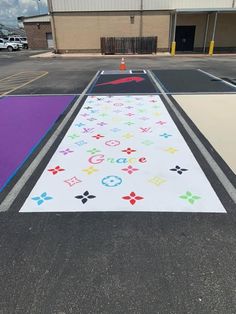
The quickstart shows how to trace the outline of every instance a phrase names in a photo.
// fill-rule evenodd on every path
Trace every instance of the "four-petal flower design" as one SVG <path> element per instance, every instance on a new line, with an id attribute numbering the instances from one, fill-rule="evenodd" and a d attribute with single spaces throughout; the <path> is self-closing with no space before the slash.
<path id="1" fill-rule="evenodd" d="M 140 170 L 136 168 L 135 168 L 130 165 L 126 168 L 123 168 L 122 170 L 127 172 L 129 174 L 135 173 L 133 172 Z"/>
<path id="2" fill-rule="evenodd" d="M 74 197 L 77 199 L 80 199 L 83 204 L 88 203 L 86 202 L 90 199 L 93 199 L 97 197 L 93 195 L 90 195 L 88 191 L 85 191 L 82 195 L 78 195 Z"/>
<path id="3" fill-rule="evenodd" d="M 46 192 L 44 192 L 39 196 L 32 197 L 32 200 L 36 201 L 36 202 L 38 206 L 42 204 L 46 201 L 51 200 L 54 198 L 50 196 L 48 196 Z"/>
<path id="4" fill-rule="evenodd" d="M 129 155 L 134 152 L 136 152 L 136 150 L 129 148 L 126 149 L 121 151 L 127 153 Z"/>
<path id="5" fill-rule="evenodd" d="M 143 198 L 143 197 L 136 195 L 135 192 L 131 192 L 129 195 L 122 197 L 122 199 L 127 200 L 129 201 L 131 205 L 133 205 L 137 202 L 136 201 L 142 200 Z"/>

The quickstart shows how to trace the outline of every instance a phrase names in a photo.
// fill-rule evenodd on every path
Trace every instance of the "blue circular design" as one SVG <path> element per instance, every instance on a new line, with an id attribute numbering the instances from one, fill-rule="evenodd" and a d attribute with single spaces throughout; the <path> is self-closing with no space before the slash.
<path id="1" fill-rule="evenodd" d="M 108 176 L 102 179 L 102 184 L 107 187 L 115 187 L 121 184 L 122 183 L 122 179 L 120 177 L 116 176 Z"/>

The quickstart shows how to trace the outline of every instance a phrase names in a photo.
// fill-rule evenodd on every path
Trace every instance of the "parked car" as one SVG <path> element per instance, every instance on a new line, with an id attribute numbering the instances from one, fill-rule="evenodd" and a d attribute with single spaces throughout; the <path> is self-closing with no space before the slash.
<path id="1" fill-rule="evenodd" d="M 28 49 L 28 42 L 26 37 L 19 37 L 22 44 L 23 44 L 23 48 L 26 49 Z"/>
<path id="2" fill-rule="evenodd" d="M 19 48 L 18 44 L 13 42 L 9 42 L 5 40 L 0 38 L 0 49 L 6 49 L 10 52 L 12 52 L 14 50 L 18 50 Z"/>
<path id="3" fill-rule="evenodd" d="M 18 44 L 18 47 L 22 49 L 24 45 L 23 46 L 23 42 L 22 44 L 20 38 L 21 37 L 11 36 L 9 37 L 8 38 L 8 42 L 10 42 Z"/>

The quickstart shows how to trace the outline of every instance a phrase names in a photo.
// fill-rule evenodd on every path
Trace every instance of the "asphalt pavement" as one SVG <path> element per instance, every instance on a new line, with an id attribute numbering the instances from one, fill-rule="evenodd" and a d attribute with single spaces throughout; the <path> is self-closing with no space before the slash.
<path id="1" fill-rule="evenodd" d="M 171 213 L 38 213 L 19 214 L 19 209 L 64 136 L 72 121 L 79 111 L 83 101 L 77 106 L 73 105 L 74 111 L 50 149 L 44 155 L 39 165 L 25 185 L 21 187 L 21 192 L 10 207 L 0 214 L 0 314 L 7 314 L 78 314 L 122 314 L 236 314 L 236 273 L 235 269 L 236 251 L 236 219 L 234 203 L 169 105 L 165 103 L 169 112 L 227 210 L 227 214 Z M 48 71 L 48 75 L 17 90 L 12 94 L 81 94 L 98 70 L 118 68 L 119 60 L 114 58 L 65 60 L 49 59 L 31 59 L 23 54 L 16 57 L 0 52 L 1 79 L 21 71 Z M 232 82 L 236 81 L 235 63 L 236 57 L 195 58 L 191 57 L 132 58 L 127 60 L 128 67 L 135 69 L 201 69 Z M 58 129 L 66 116 L 64 114 L 21 170 L 18 179 L 41 151 L 53 132 Z M 212 149 L 189 118 L 184 115 L 176 103 L 177 108 L 209 151 Z M 216 155 L 216 160 L 232 183 L 235 178 L 222 162 L 221 157 Z"/>

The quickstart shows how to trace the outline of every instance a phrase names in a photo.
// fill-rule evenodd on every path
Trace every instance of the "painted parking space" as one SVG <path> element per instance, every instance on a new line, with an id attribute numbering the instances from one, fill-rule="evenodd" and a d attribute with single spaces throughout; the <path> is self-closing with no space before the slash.
<path id="1" fill-rule="evenodd" d="M 0 162 L 0 190 L 2 190 L 19 168 L 29 156 L 36 147 L 51 128 L 59 117 L 67 108 L 74 98 L 74 96 L 18 96 L 8 96 L 0 99 L 0 145 L 1 149 Z"/>
<path id="2" fill-rule="evenodd" d="M 29 71 L 25 72 L 20 72 L 7 77 L 0 80 L 0 96 L 3 96 L 11 93 L 16 91 L 21 88 L 47 75 L 49 73 L 46 71 Z"/>
<path id="3" fill-rule="evenodd" d="M 234 135 L 236 134 L 236 126 L 235 122 L 236 112 L 236 94 L 227 94 L 221 95 L 175 95 L 174 98 L 190 118 L 227 164 L 236 175 L 236 154 L 235 150 L 236 146 L 236 139 Z"/>
<path id="4" fill-rule="evenodd" d="M 151 70 L 162 85 L 166 92 L 171 93 L 231 93 L 229 92 L 236 93 L 236 87 L 226 82 L 203 71 L 194 69 L 188 70 Z"/>
<path id="5" fill-rule="evenodd" d="M 157 95 L 141 95 L 103 96 L 88 96 L 82 108 L 76 117 L 27 199 L 20 211 L 25 212 L 89 212 L 104 211 L 181 212 L 222 213 L 226 212 L 212 187 L 188 146 L 168 112 L 161 98 Z"/>
<path id="6" fill-rule="evenodd" d="M 113 70 L 110 74 L 109 71 L 108 71 L 101 75 L 100 75 L 98 79 L 93 86 L 90 91 L 91 94 L 134 94 L 157 93 L 158 91 L 147 74 L 143 73 L 135 72 L 131 73 L 127 70 L 125 74 L 119 73 L 117 70 L 115 75 Z"/>

